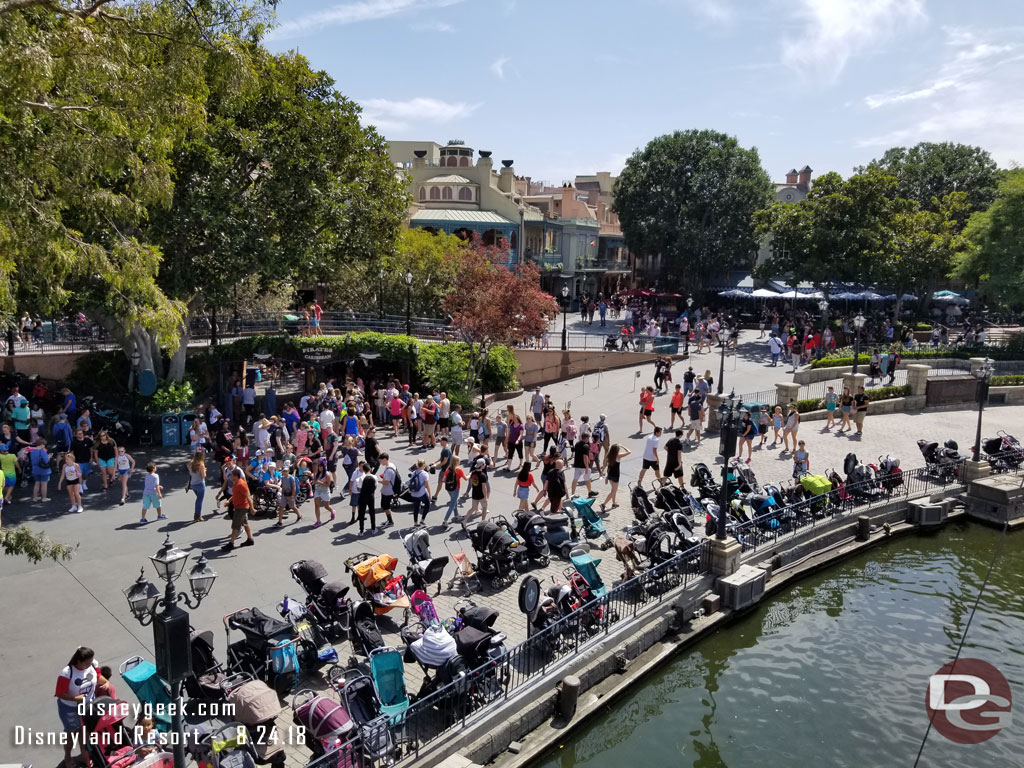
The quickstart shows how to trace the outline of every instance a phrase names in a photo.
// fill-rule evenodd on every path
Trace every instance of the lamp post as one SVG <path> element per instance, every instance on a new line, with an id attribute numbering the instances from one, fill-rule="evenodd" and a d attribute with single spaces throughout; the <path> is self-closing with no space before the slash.
<path id="1" fill-rule="evenodd" d="M 986 357 L 984 361 L 974 374 L 978 379 L 977 383 L 976 396 L 978 407 L 978 416 L 976 436 L 973 452 L 972 461 L 976 463 L 980 461 L 980 456 L 982 429 L 982 421 L 984 406 L 988 398 L 990 379 L 994 371 L 992 361 Z"/>
<path id="2" fill-rule="evenodd" d="M 724 389 L 724 366 L 727 343 L 723 335 L 727 333 L 727 329 L 724 322 L 723 322 L 720 329 L 721 357 L 720 368 L 720 372 L 717 389 L 717 394 L 722 396 Z"/>
<path id="3" fill-rule="evenodd" d="M 685 334 L 684 349 L 684 357 L 688 359 L 688 349 L 690 332 L 689 331 L 691 321 L 690 314 L 690 310 L 695 300 L 691 296 L 686 299 L 687 313 L 687 329 Z"/>
<path id="4" fill-rule="evenodd" d="M 407 301 L 406 324 L 406 335 L 411 337 L 411 289 L 413 281 L 413 274 L 408 269 L 404 277 L 407 288 Z"/>
<path id="5" fill-rule="evenodd" d="M 716 538 L 723 542 L 727 537 L 727 518 L 729 506 L 728 475 L 729 462 L 735 452 L 737 438 L 735 420 L 735 392 L 731 389 L 728 399 L 728 405 L 723 401 L 719 408 L 719 419 L 721 432 L 719 453 L 723 460 L 722 475 Z"/>
<path id="6" fill-rule="evenodd" d="M 852 369 L 852 373 L 854 374 L 858 373 L 859 354 L 861 335 L 862 330 L 865 324 L 866 320 L 860 312 L 854 317 L 853 322 L 855 329 L 855 355 Z"/>
<path id="7" fill-rule="evenodd" d="M 132 418 L 135 419 L 136 404 L 137 402 L 136 398 L 138 386 L 138 367 L 141 360 L 141 354 L 136 346 L 132 352 L 130 357 L 132 366 L 131 369 L 130 383 L 129 387 L 132 397 Z"/>
<path id="8" fill-rule="evenodd" d="M 184 570 L 190 554 L 175 547 L 168 534 L 160 550 L 150 558 L 158 575 L 166 584 L 163 598 L 156 586 L 145 578 L 144 567 L 135 583 L 124 592 L 132 614 L 143 627 L 153 623 L 157 675 L 171 685 L 172 711 L 172 725 L 176 738 L 173 746 L 174 768 L 185 768 L 184 735 L 182 712 L 182 684 L 191 673 L 190 618 L 188 613 L 177 606 L 179 602 L 194 610 L 211 591 L 217 575 L 202 555 L 188 573 L 191 597 L 175 589 L 174 583 Z"/>
<path id="9" fill-rule="evenodd" d="M 821 313 L 821 320 L 822 344 L 817 345 L 816 350 L 818 357 L 821 357 L 825 352 L 823 347 L 825 330 L 827 329 L 829 303 L 827 299 L 823 298 L 818 302 L 818 306 Z"/>
<path id="10" fill-rule="evenodd" d="M 379 272 L 379 316 L 380 320 L 384 320 L 384 299 L 383 294 L 385 274 L 385 270 L 382 268 Z"/>
<path id="11" fill-rule="evenodd" d="M 562 351 L 567 351 L 567 313 L 569 302 L 569 296 L 570 290 L 568 285 L 563 285 L 561 291 L 563 307 L 563 318 L 562 341 L 561 347 Z"/>

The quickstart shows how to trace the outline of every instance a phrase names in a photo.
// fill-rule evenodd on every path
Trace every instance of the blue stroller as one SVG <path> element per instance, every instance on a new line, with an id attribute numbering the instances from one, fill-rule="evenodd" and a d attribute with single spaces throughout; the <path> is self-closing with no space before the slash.
<path id="1" fill-rule="evenodd" d="M 582 553 L 571 556 L 572 569 L 567 569 L 564 575 L 572 581 L 574 571 L 583 577 L 589 590 L 591 598 L 600 598 L 607 594 L 608 590 L 597 570 L 597 566 L 602 561 L 587 553 Z"/>
<path id="2" fill-rule="evenodd" d="M 597 545 L 602 550 L 612 547 L 612 542 L 606 531 L 604 523 L 599 514 L 593 508 L 596 498 L 585 498 L 574 496 L 570 498 L 571 507 L 565 506 L 570 515 L 574 511 L 581 521 L 585 539 L 600 540 Z"/>
<path id="3" fill-rule="evenodd" d="M 410 705 L 405 683 L 403 654 L 395 647 L 385 647 L 370 651 L 369 658 L 370 672 L 380 705 L 381 713 L 389 718 L 394 723 Z"/>
<path id="4" fill-rule="evenodd" d="M 171 728 L 171 719 L 168 713 L 172 711 L 170 705 L 172 701 L 169 686 L 158 675 L 154 664 L 136 655 L 125 660 L 118 668 L 122 677 L 135 694 L 141 704 L 151 706 L 154 713 L 154 724 L 160 732 L 169 732 Z"/>

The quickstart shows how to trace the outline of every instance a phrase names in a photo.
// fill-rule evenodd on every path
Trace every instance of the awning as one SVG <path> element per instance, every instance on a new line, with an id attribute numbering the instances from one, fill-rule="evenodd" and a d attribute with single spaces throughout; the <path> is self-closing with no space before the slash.
<path id="1" fill-rule="evenodd" d="M 754 298 L 768 299 L 775 298 L 780 298 L 781 294 L 764 288 L 760 288 L 753 291 L 750 295 Z"/>

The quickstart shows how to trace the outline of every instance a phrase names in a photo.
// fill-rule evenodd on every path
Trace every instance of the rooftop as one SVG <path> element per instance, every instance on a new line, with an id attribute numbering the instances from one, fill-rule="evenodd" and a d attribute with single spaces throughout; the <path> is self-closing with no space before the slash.
<path id="1" fill-rule="evenodd" d="M 413 214 L 411 221 L 415 223 L 438 221 L 471 222 L 489 224 L 511 224 L 511 221 L 491 211 L 486 211 L 459 209 L 422 209 Z"/>
<path id="2" fill-rule="evenodd" d="M 434 182 L 435 183 L 454 183 L 465 184 L 472 183 L 470 179 L 457 175 L 442 175 L 440 176 L 436 176 L 426 180 L 424 183 Z"/>

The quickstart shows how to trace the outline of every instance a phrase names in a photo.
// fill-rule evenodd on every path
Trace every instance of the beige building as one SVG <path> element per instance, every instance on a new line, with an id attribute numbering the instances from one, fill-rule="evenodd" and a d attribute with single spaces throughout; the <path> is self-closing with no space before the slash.
<path id="1" fill-rule="evenodd" d="M 775 196 L 778 201 L 786 203 L 793 203 L 798 202 L 806 198 L 812 185 L 812 169 L 806 164 L 800 171 L 792 169 L 787 173 L 785 182 L 775 182 Z M 771 255 L 773 247 L 770 235 L 764 239 L 756 255 L 755 266 L 766 260 Z"/>

